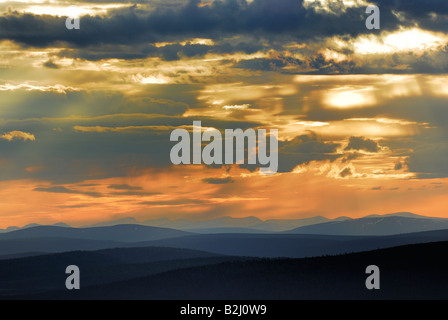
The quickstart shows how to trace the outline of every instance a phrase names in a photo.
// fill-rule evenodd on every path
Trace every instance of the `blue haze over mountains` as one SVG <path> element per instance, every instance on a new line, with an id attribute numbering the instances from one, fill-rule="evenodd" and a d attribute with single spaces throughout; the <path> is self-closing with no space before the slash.
<path id="1" fill-rule="evenodd" d="M 78 228 L 74 228 L 62 223 L 50 226 L 33 224 L 18 228 L 10 228 L 0 233 L 0 299 L 164 299 L 211 298 L 243 299 L 312 298 L 370 297 L 356 285 L 364 282 L 352 269 L 361 267 L 367 260 L 387 265 L 392 275 L 389 280 L 397 282 L 397 291 L 385 290 L 377 298 L 401 298 L 411 293 L 404 281 L 411 276 L 419 279 L 425 271 L 434 270 L 434 277 L 418 284 L 420 296 L 442 297 L 444 283 L 438 280 L 443 272 L 442 251 L 448 244 L 448 219 L 426 217 L 408 213 L 397 213 L 385 215 L 372 215 L 357 219 L 343 217 L 331 220 L 323 217 L 292 220 L 261 220 L 255 217 L 239 218 L 228 217 L 198 222 L 162 219 L 139 222 L 132 218 L 121 219 Z M 69 293 L 65 288 L 65 266 L 76 263 L 82 270 L 83 288 L 79 293 Z M 428 265 L 418 269 L 409 269 L 405 275 L 400 275 L 401 261 L 415 261 L 414 251 L 427 255 L 428 263 L 442 263 L 439 268 Z M 307 287 L 307 295 L 294 289 L 297 284 Z M 343 293 L 324 289 L 330 285 L 335 288 L 345 288 Z M 283 288 L 278 296 L 272 296 L 273 288 Z M 239 285 L 243 279 L 249 279 L 242 291 Z M 193 284 L 199 289 L 192 294 L 189 288 Z M 339 282 L 341 271 L 347 281 Z M 258 282 L 259 276 L 266 280 L 263 285 Z M 210 291 L 213 286 L 224 290 Z M 343 266 L 351 266 L 350 273 Z M 223 284 L 223 275 L 229 276 Z"/>

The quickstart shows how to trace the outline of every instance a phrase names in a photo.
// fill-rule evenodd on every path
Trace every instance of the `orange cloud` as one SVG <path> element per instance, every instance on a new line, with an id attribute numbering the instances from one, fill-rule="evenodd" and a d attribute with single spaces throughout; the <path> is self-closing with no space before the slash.
<path id="1" fill-rule="evenodd" d="M 11 141 L 17 139 L 21 139 L 24 141 L 31 140 L 29 141 L 34 141 L 36 140 L 34 135 L 30 133 L 19 131 L 11 131 L 6 133 L 5 133 L 0 136 L 0 139 L 5 139 L 3 140 Z"/>

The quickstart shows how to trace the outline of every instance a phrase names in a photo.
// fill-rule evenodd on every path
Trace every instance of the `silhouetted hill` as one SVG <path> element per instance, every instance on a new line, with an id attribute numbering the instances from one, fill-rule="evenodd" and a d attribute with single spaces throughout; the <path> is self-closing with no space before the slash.
<path id="1" fill-rule="evenodd" d="M 271 233 L 268 231 L 263 230 L 246 228 L 228 227 L 222 227 L 220 228 L 212 228 L 192 229 L 188 229 L 185 231 L 195 232 L 193 233 L 211 234 L 232 233 L 248 234 L 261 233 Z"/>
<path id="2" fill-rule="evenodd" d="M 319 216 L 299 219 L 276 219 L 262 220 L 256 217 L 246 217 L 242 218 L 224 217 L 200 221 L 192 221 L 184 219 L 173 219 L 163 218 L 139 222 L 131 217 L 98 223 L 92 226 L 108 226 L 120 224 L 137 224 L 150 226 L 170 228 L 180 230 L 204 233 L 217 233 L 221 231 L 226 232 L 239 232 L 244 231 L 248 233 L 258 232 L 277 232 L 290 231 L 297 228 L 327 223 L 335 223 L 336 226 L 341 222 L 356 220 L 360 220 L 342 216 L 334 219 Z M 433 230 L 443 228 L 448 228 L 448 219 L 442 218 L 423 216 L 408 212 L 397 212 L 388 214 L 380 215 L 375 214 L 366 216 L 360 219 L 397 217 L 429 220 L 436 222 L 443 222 L 443 227 L 436 223 L 419 227 L 417 223 L 407 229 L 395 226 L 396 230 L 403 233 L 408 232 L 414 232 L 428 230 Z M 349 230 L 350 234 L 367 235 L 366 231 L 372 232 L 368 229 L 364 230 L 359 230 L 359 226 L 354 230 Z M 371 235 L 375 234 L 377 235 L 394 234 L 394 228 L 386 233 L 379 232 L 368 234 Z M 343 230 L 341 228 L 337 234 L 342 234 Z M 309 233 L 305 227 L 304 232 Z M 424 224 L 426 223 L 420 220 L 420 223 Z M 311 233 L 320 233 L 318 232 L 312 231 Z M 394 227 L 390 224 L 389 228 Z M 341 227 L 346 225 L 342 223 Z M 354 225 L 358 225 L 355 221 Z"/>
<path id="3" fill-rule="evenodd" d="M 227 255 L 261 257 L 290 257 L 295 258 L 308 257 L 332 254 L 340 254 L 391 247 L 402 245 L 438 241 L 448 241 L 448 230 L 437 230 L 431 231 L 388 236 L 350 236 L 328 235 L 297 234 L 199 234 L 178 238 L 166 239 L 148 242 L 136 243 L 133 245 L 150 246 L 162 246 L 193 249 Z"/>
<path id="4" fill-rule="evenodd" d="M 87 227 L 99 227 L 110 226 L 126 224 L 140 224 L 135 218 L 131 217 L 126 217 L 128 218 L 116 219 L 118 220 L 107 221 L 96 223 L 92 225 L 84 226 Z"/>
<path id="5" fill-rule="evenodd" d="M 42 255 L 18 259 L 0 260 L 0 294 L 8 295 L 41 292 L 52 290 L 65 289 L 65 280 L 67 276 L 64 271 L 66 267 L 73 264 L 78 266 L 82 273 L 82 286 L 111 282 L 119 280 L 129 279 L 175 269 L 233 260 L 238 258 L 226 257 L 199 251 L 171 248 L 151 247 L 149 248 L 120 248 L 95 251 L 79 251 Z"/>
<path id="6" fill-rule="evenodd" d="M 344 243 L 349 240 L 358 240 L 360 237 L 334 236 L 306 235 L 284 234 L 234 234 L 199 234 L 177 238 L 138 243 L 133 245 L 150 246 L 161 246 L 192 249 L 227 255 L 261 257 L 299 257 L 312 256 L 333 253 L 333 247 L 342 242 Z"/>
<path id="7" fill-rule="evenodd" d="M 231 262 L 181 269 L 124 281 L 88 287 L 75 291 L 66 290 L 31 296 L 23 296 L 19 298 L 48 299 L 156 299 L 160 300 L 171 299 L 217 299 L 232 300 L 243 299 L 247 300 L 260 299 L 266 300 L 331 299 L 448 299 L 448 278 L 446 274 L 448 262 L 444 254 L 448 249 L 448 242 L 418 244 L 345 255 L 298 259 L 265 259 Z M 367 290 L 365 286 L 366 275 L 365 270 L 368 265 L 377 265 L 380 269 L 380 290 Z"/>
<path id="8" fill-rule="evenodd" d="M 373 214 L 362 217 L 363 218 L 372 218 L 389 217 L 394 216 L 398 217 L 417 218 L 425 219 L 442 220 L 447 220 L 446 218 L 430 217 L 416 214 L 409 212 L 396 212 L 394 213 L 378 215 L 380 214 Z"/>
<path id="9" fill-rule="evenodd" d="M 0 260 L 5 260 L 21 258 L 27 257 L 31 257 L 35 256 L 48 254 L 48 252 L 24 252 L 20 253 L 8 254 L 0 255 Z"/>
<path id="10" fill-rule="evenodd" d="M 125 245 L 124 243 L 114 241 L 102 240 L 79 239 L 61 238 L 41 238 L 19 239 L 10 239 L 0 240 L 0 260 L 2 255 L 12 255 L 19 254 L 26 257 L 28 253 L 38 252 L 47 253 L 62 252 L 66 251 L 83 250 L 96 250 L 117 247 L 121 247 Z"/>
<path id="11" fill-rule="evenodd" d="M 325 222 L 333 220 L 320 216 L 301 219 L 272 219 L 264 221 L 256 217 L 245 217 L 241 218 L 225 217 L 200 221 L 192 221 L 185 219 L 175 219 L 173 220 L 166 218 L 147 220 L 140 222 L 131 217 L 110 221 L 103 222 L 92 225 L 89 227 L 102 226 L 110 226 L 120 224 L 137 224 L 150 226 L 170 228 L 187 231 L 193 231 L 216 233 L 214 230 L 224 229 L 231 233 L 231 230 L 247 230 L 248 233 L 250 230 L 262 232 L 264 231 L 275 232 L 289 230 L 296 227 Z M 351 219 L 346 217 L 342 217 L 334 220 L 340 220 Z"/>
<path id="12" fill-rule="evenodd" d="M 343 235 L 388 235 L 426 231 L 431 230 L 448 229 L 448 219 L 426 219 L 420 216 L 419 218 L 406 216 L 381 216 L 379 217 L 374 217 L 355 219 L 340 221 L 334 221 L 311 225 L 301 227 L 288 231 L 288 233 L 309 234 Z"/>
<path id="13" fill-rule="evenodd" d="M 187 236 L 150 241 L 136 242 L 124 242 L 101 240 L 58 238 L 39 238 L 0 240 L 0 255 L 20 254 L 25 257 L 27 253 L 38 252 L 59 252 L 79 250 L 95 250 L 119 247 L 141 247 L 156 246 L 178 248 L 197 250 L 226 255 L 237 256 L 264 257 L 287 257 L 296 258 L 317 256 L 331 254 L 340 254 L 391 247 L 400 245 L 438 241 L 448 241 L 448 229 L 388 236 L 353 236 L 271 233 L 192 234 Z"/>
<path id="14" fill-rule="evenodd" d="M 52 238 L 65 238 L 78 239 L 103 240 L 124 242 L 147 241 L 175 237 L 184 236 L 191 233 L 183 231 L 165 228 L 154 227 L 138 225 L 127 224 L 125 225 L 119 225 L 102 227 L 80 228 L 71 228 L 55 226 L 38 226 L 9 232 L 0 234 L 0 240 L 11 239 Z"/>
<path id="15" fill-rule="evenodd" d="M 255 231 L 263 231 L 276 232 L 289 230 L 296 227 L 329 221 L 332 221 L 326 217 L 317 216 L 317 217 L 298 219 L 272 219 L 264 221 L 255 217 L 236 218 L 230 217 L 224 217 L 202 221 L 191 221 L 183 219 L 173 220 L 165 218 L 164 219 L 148 220 L 141 223 L 147 225 L 158 226 L 190 231 L 192 230 L 200 232 L 203 230 L 211 230 L 223 228 L 237 228 L 252 229 Z"/>

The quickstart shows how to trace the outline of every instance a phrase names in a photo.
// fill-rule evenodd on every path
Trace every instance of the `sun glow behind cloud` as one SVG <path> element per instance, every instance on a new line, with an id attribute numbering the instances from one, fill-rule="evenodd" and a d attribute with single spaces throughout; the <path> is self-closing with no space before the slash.
<path id="1" fill-rule="evenodd" d="M 47 2 L 37 2 L 40 4 L 34 5 L 30 5 L 24 8 L 22 12 L 35 14 L 38 15 L 47 15 L 58 16 L 62 17 L 65 16 L 74 18 L 79 17 L 86 15 L 97 15 L 106 13 L 109 9 L 115 9 L 130 6 L 127 4 L 84 4 L 80 3 L 76 5 L 71 5 L 61 4 L 55 3 L 57 4 L 48 5 Z"/>
<path id="2" fill-rule="evenodd" d="M 366 88 L 343 87 L 339 87 L 331 90 L 325 94 L 324 99 L 324 103 L 330 107 L 341 108 L 346 108 L 365 107 L 372 106 L 376 104 L 375 96 L 372 94 L 373 88 L 366 87 Z"/>
<path id="3" fill-rule="evenodd" d="M 416 28 L 404 29 L 378 36 L 372 35 L 366 35 L 358 37 L 354 43 L 354 52 L 357 54 L 390 54 L 398 52 L 412 52 L 416 54 L 421 54 L 426 51 L 435 50 L 442 48 L 448 44 L 448 35 L 440 32 L 434 32 L 426 31 Z"/>

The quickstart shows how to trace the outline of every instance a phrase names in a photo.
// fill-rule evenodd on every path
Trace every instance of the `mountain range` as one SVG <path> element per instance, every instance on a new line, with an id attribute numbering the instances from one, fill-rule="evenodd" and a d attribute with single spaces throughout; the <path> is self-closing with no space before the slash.
<path id="1" fill-rule="evenodd" d="M 310 232 L 300 232 L 301 228 L 288 232 L 266 233 L 195 233 L 172 229 L 137 225 L 118 225 L 106 227 L 72 228 L 49 226 L 41 226 L 18 230 L 0 234 L 0 259 L 30 256 L 46 253 L 52 253 L 79 250 L 96 250 L 110 248 L 120 248 L 156 246 L 205 251 L 223 255 L 261 257 L 289 257 L 294 258 L 316 256 L 330 254 L 339 254 L 391 247 L 399 245 L 437 241 L 448 241 L 448 226 L 441 230 L 441 225 L 434 223 L 430 226 L 440 229 L 425 231 L 376 235 L 374 231 L 382 232 L 377 226 L 399 225 L 400 231 L 412 229 L 403 225 L 415 226 L 419 220 L 423 225 L 422 230 L 427 228 L 428 219 L 419 219 L 391 216 L 382 218 L 366 218 L 349 220 L 338 223 L 333 222 L 313 225 L 317 234 Z M 344 223 L 354 224 L 353 229 L 347 229 Z M 344 230 L 348 230 L 346 234 L 342 234 Z M 321 229 L 327 232 L 317 232 Z M 447 223 L 440 220 L 441 224 Z"/>
<path id="2" fill-rule="evenodd" d="M 445 293 L 437 279 L 444 271 L 440 262 L 448 245 L 448 219 L 428 217 L 404 212 L 386 215 L 372 215 L 356 219 L 345 218 L 329 219 L 321 217 L 292 220 L 261 220 L 255 217 L 239 218 L 228 217 L 198 222 L 162 219 L 139 222 L 132 218 L 76 228 L 61 224 L 46 226 L 32 224 L 15 230 L 9 229 L 0 234 L 0 299 L 209 299 L 296 299 L 357 298 L 444 297 Z M 396 288 L 387 287 L 380 293 L 367 293 L 364 286 L 366 264 L 380 264 L 387 283 L 392 283 Z M 69 293 L 65 288 L 65 267 L 74 264 L 82 270 L 82 291 Z M 417 278 L 418 293 L 412 291 L 405 280 Z M 177 226 L 170 229 L 166 225 Z"/>
<path id="3" fill-rule="evenodd" d="M 361 228 L 359 224 L 369 224 L 366 219 L 398 217 L 429 220 L 425 223 L 422 221 L 414 221 L 413 226 L 410 226 L 406 229 L 407 222 L 411 222 L 411 220 L 401 220 L 406 224 L 400 228 L 400 219 L 395 219 L 395 226 L 387 226 L 384 230 L 390 231 L 369 231 L 375 228 L 364 227 L 364 231 L 352 231 L 352 234 L 359 233 L 373 232 L 372 234 L 392 234 L 403 232 L 412 232 L 441 229 L 445 228 L 448 224 L 443 223 L 448 221 L 446 218 L 430 217 L 415 214 L 407 212 L 398 212 L 394 213 L 381 215 L 369 215 L 361 218 L 355 219 L 344 216 L 332 219 L 320 216 L 300 219 L 276 219 L 262 220 L 256 217 L 246 217 L 242 218 L 224 217 L 200 221 L 192 221 L 184 219 L 178 219 L 172 220 L 167 218 L 139 221 L 132 217 L 109 221 L 100 222 L 95 224 L 82 226 L 83 228 L 108 227 L 118 225 L 139 225 L 173 229 L 198 233 L 246 233 L 269 232 L 284 232 L 282 231 L 310 233 L 337 232 L 336 234 L 345 234 L 348 230 L 335 231 L 329 230 L 328 227 L 335 230 L 347 226 L 347 229 L 352 228 Z M 8 232 L 42 226 L 33 222 L 21 228 L 13 226 L 5 229 L 0 229 L 0 234 Z M 66 223 L 57 223 L 51 226 L 66 227 L 71 227 Z M 312 228 L 308 228 L 298 229 L 306 226 L 317 226 Z M 386 219 L 381 225 L 391 220 Z M 327 222 L 332 224 L 323 225 Z"/>
<path id="4" fill-rule="evenodd" d="M 0 280 L 0 299 L 34 300 L 131 300 L 221 300 L 225 301 L 246 300 L 373 300 L 401 300 L 406 299 L 435 300 L 448 299 L 446 270 L 448 266 L 448 262 L 441 253 L 448 251 L 448 241 L 435 243 L 417 244 L 343 255 L 295 259 L 236 259 L 232 257 L 208 257 L 197 259 L 185 259 L 166 262 L 156 261 L 140 264 L 118 260 L 114 254 L 104 255 L 102 251 L 86 254 L 81 252 L 37 257 L 16 260 L 8 263 L 15 268 L 7 270 L 11 273 L 11 281 Z M 81 290 L 68 290 L 64 288 L 65 275 L 61 271 L 69 261 L 89 261 L 81 267 L 83 280 Z M 367 276 L 365 272 L 367 266 L 373 264 L 380 268 L 380 290 L 367 290 L 365 284 Z M 23 273 L 28 270 L 31 274 L 30 280 L 23 282 Z M 4 263 L 0 263 L 0 274 L 9 266 Z M 50 272 L 42 268 L 52 266 Z M 130 270 L 134 276 L 130 277 L 126 270 Z"/>

